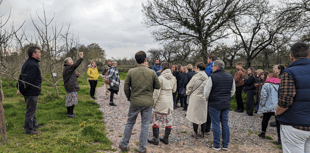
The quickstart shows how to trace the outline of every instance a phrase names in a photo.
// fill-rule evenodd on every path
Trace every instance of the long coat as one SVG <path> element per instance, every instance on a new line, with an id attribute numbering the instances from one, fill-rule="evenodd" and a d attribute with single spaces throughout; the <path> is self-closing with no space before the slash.
<path id="1" fill-rule="evenodd" d="M 208 103 L 206 100 L 204 93 L 204 86 L 205 86 L 208 79 L 208 78 L 207 74 L 203 71 L 201 71 L 196 74 L 193 77 L 190 81 L 187 86 L 186 94 L 189 96 L 190 95 L 188 108 L 187 112 L 186 117 L 190 122 L 197 124 L 202 124 L 206 122 L 207 120 L 207 113 Z"/>
<path id="2" fill-rule="evenodd" d="M 154 112 L 165 113 L 165 114 L 170 113 L 173 111 L 173 99 L 172 94 L 176 92 L 177 88 L 177 83 L 176 79 L 172 74 L 170 69 L 165 69 L 158 78 L 159 81 L 161 85 L 161 88 L 158 90 L 154 90 L 154 96 L 153 94 L 154 102 L 154 108 L 153 110 Z"/>

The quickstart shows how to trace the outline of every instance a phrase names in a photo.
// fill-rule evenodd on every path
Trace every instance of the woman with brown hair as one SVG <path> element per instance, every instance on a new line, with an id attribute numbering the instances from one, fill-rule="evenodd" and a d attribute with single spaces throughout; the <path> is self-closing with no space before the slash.
<path id="1" fill-rule="evenodd" d="M 188 110 L 186 116 L 186 117 L 189 121 L 193 123 L 193 128 L 195 133 L 192 137 L 197 138 L 201 136 L 198 133 L 198 126 L 200 125 L 201 127 L 202 137 L 204 137 L 205 131 L 207 125 L 208 107 L 208 103 L 205 97 L 204 92 L 204 86 L 205 86 L 208 79 L 208 77 L 206 73 L 205 72 L 206 66 L 204 63 L 200 62 L 198 64 L 197 62 L 197 67 L 198 73 L 194 75 L 187 85 L 187 89 L 186 93 L 189 97 L 189 103 Z"/>
<path id="2" fill-rule="evenodd" d="M 161 66 L 162 67 L 161 71 L 161 75 L 158 78 L 159 81 L 161 85 L 161 88 L 157 90 L 154 90 L 154 96 L 153 94 L 154 101 L 153 112 L 151 124 L 153 124 L 153 134 L 154 138 L 147 141 L 152 144 L 157 145 L 159 144 L 159 126 L 165 126 L 165 133 L 164 138 L 160 138 L 160 139 L 163 143 L 168 144 L 168 138 L 170 134 L 172 128 L 173 120 L 172 116 L 173 108 L 173 93 L 175 93 L 177 89 L 177 83 L 176 78 L 172 75 L 171 70 L 171 65 L 167 62 L 163 62 Z"/>
<path id="3" fill-rule="evenodd" d="M 255 86 L 255 71 L 253 67 L 250 67 L 248 70 L 248 79 L 244 79 L 244 82 L 245 88 L 247 91 L 247 110 L 246 114 L 249 116 L 253 116 L 254 96 L 256 92 L 255 88 L 254 84 Z"/>

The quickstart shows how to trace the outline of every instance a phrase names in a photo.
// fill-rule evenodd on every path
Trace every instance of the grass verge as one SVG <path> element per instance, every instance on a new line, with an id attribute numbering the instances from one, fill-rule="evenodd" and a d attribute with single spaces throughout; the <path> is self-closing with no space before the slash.
<path id="1" fill-rule="evenodd" d="M 69 118 L 66 114 L 67 110 L 65 106 L 66 91 L 65 90 L 62 82 L 58 83 L 59 96 L 56 96 L 54 89 L 46 83 L 44 81 L 42 88 L 51 92 L 55 99 L 50 98 L 46 92 L 42 91 L 42 93 L 39 97 L 39 101 L 37 107 L 37 112 L 36 116 L 38 121 L 38 124 L 44 126 L 37 130 L 39 130 L 43 133 L 39 135 L 25 135 L 24 128 L 23 130 L 26 105 L 23 96 L 16 96 L 16 82 L 10 82 L 3 78 L 3 90 L 5 95 L 5 99 L 3 102 L 5 114 L 8 140 L 7 144 L 0 146 L 0 152 L 79 152 L 93 152 L 97 150 L 111 150 L 111 142 L 106 138 L 102 112 L 98 109 L 100 106 L 92 100 L 90 100 L 89 90 L 90 90 L 89 84 L 86 80 L 88 75 L 84 75 L 78 79 L 81 89 L 78 93 L 79 104 L 74 109 L 75 118 Z M 103 79 L 99 78 L 97 87 L 103 86 Z"/>

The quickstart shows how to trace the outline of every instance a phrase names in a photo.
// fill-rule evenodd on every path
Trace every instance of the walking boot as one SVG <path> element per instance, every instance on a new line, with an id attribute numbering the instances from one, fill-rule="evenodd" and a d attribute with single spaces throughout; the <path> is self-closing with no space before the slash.
<path id="1" fill-rule="evenodd" d="M 259 137 L 264 138 L 265 138 L 265 132 L 262 131 L 260 134 L 258 134 Z"/>
<path id="2" fill-rule="evenodd" d="M 168 139 L 171 132 L 171 129 L 167 128 L 166 127 L 165 132 L 164 138 L 160 138 L 160 142 L 161 140 L 164 144 L 168 144 Z"/>
<path id="3" fill-rule="evenodd" d="M 113 101 L 112 101 L 108 104 L 111 106 L 117 106 L 116 103 L 115 105 Z"/>
<path id="4" fill-rule="evenodd" d="M 159 128 L 154 128 L 153 126 L 153 134 L 154 138 L 150 139 L 148 139 L 148 142 L 152 144 L 157 145 L 159 144 Z"/>

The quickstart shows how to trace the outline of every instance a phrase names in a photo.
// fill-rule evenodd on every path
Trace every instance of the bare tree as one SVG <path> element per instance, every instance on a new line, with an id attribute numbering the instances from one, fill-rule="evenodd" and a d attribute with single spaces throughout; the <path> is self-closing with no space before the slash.
<path id="1" fill-rule="evenodd" d="M 292 23 L 285 20 L 280 20 L 275 12 L 274 7 L 270 5 L 268 0 L 263 0 L 257 1 L 253 4 L 255 6 L 252 11 L 252 13 L 247 14 L 237 17 L 233 18 L 233 22 L 230 26 L 231 31 L 239 37 L 243 46 L 246 56 L 247 63 L 247 67 L 251 67 L 251 61 L 264 50 L 274 42 L 276 37 L 284 37 L 291 38 L 294 33 L 295 32 L 289 31 L 291 27 L 293 27 Z"/>
<path id="2" fill-rule="evenodd" d="M 251 8 L 252 4 L 252 0 L 182 0 L 156 0 L 152 1 L 148 0 L 148 2 L 143 4 L 143 13 L 145 17 L 144 23 L 149 27 L 158 27 L 159 29 L 152 32 L 153 35 L 156 41 L 166 42 L 164 41 L 187 42 L 191 42 L 201 47 L 199 54 L 203 57 L 205 63 L 207 61 L 207 57 L 210 52 L 207 48 L 211 46 L 211 43 L 220 39 L 224 38 L 230 34 L 227 31 L 227 25 L 234 17 L 238 16 Z"/>
<path id="3" fill-rule="evenodd" d="M 43 68 L 43 74 L 47 73 L 51 75 L 51 77 L 47 78 L 43 75 L 42 76 L 44 80 L 48 82 L 53 86 L 55 90 L 57 95 L 59 95 L 57 87 L 57 83 L 62 80 L 62 69 L 63 55 L 70 50 L 78 45 L 76 40 L 74 38 L 70 38 L 70 32 L 69 34 L 70 27 L 70 23 L 63 35 L 62 33 L 64 26 L 61 26 L 58 30 L 56 23 L 53 26 L 52 22 L 54 21 L 55 15 L 48 21 L 44 7 L 43 8 L 43 18 L 36 14 L 41 24 L 37 24 L 32 18 L 32 22 L 36 30 L 37 37 L 36 42 L 41 46 L 43 54 L 42 56 L 43 58 L 41 67 Z"/>

